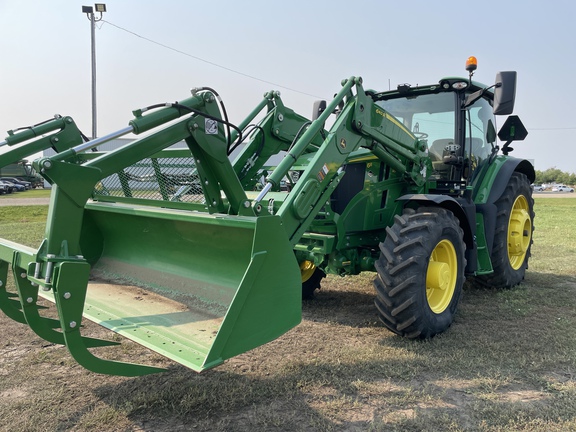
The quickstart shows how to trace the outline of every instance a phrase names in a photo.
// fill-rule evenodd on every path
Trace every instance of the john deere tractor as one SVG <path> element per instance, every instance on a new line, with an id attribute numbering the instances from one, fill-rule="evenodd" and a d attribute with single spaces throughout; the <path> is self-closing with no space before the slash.
<path id="1" fill-rule="evenodd" d="M 477 63 L 470 57 L 467 78 L 442 78 L 438 83 L 383 92 L 365 89 L 361 77 L 346 78 L 332 102 L 318 101 L 309 120 L 284 105 L 278 92 L 269 91 L 244 121 L 234 126 L 228 119 L 221 97 L 211 88 L 195 88 L 190 97 L 179 102 L 157 104 L 135 110 L 127 127 L 104 137 L 74 145 L 53 156 L 37 159 L 33 166 L 53 187 L 44 241 L 35 249 L 0 238 L 0 307 L 9 317 L 29 325 L 42 339 L 65 345 L 77 361 L 93 372 L 131 376 L 157 372 L 160 368 L 98 358 L 90 349 L 116 343 L 82 336 L 82 321 L 85 317 L 197 371 L 214 367 L 229 358 L 277 338 L 300 322 L 302 297 L 313 297 L 325 274 L 355 275 L 363 271 L 375 272 L 375 312 L 390 331 L 409 338 L 424 339 L 445 331 L 452 324 L 465 280 L 480 286 L 507 288 L 522 282 L 530 255 L 534 213 L 530 186 L 535 172 L 529 161 L 510 157 L 510 144 L 528 134 L 517 116 L 512 115 L 515 96 L 516 72 L 498 72 L 494 86 L 486 86 L 471 80 Z M 94 147 L 130 132 L 142 137 L 111 152 L 87 152 Z M 57 320 L 44 316 L 39 296 L 56 303 Z M 510 114 L 496 133 L 496 117 Z M 8 271 L 13 272 L 14 288 L 6 285 Z M 65 131 L 56 129 L 49 136 L 55 140 Z M 183 140 L 186 148 L 172 147 Z"/>

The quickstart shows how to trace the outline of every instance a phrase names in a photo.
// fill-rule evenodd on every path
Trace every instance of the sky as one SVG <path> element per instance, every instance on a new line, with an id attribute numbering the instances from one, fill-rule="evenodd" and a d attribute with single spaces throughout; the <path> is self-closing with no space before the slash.
<path id="1" fill-rule="evenodd" d="M 576 87 L 572 83 L 575 74 L 576 4 L 573 0 L 526 1 L 488 0 L 472 2 L 435 0 L 392 1 L 293 0 L 289 2 L 221 0 L 197 1 L 107 0 L 107 10 L 96 29 L 98 136 L 102 136 L 127 127 L 133 109 L 187 98 L 191 87 L 210 86 L 220 93 L 232 122 L 240 122 L 261 100 L 265 91 L 280 90 L 284 104 L 309 118 L 315 99 L 329 99 L 340 90 L 341 79 L 361 75 L 366 89 L 387 90 L 405 82 L 414 85 L 432 84 L 447 76 L 466 76 L 465 60 L 473 54 L 479 61 L 474 80 L 492 85 L 497 71 L 514 70 L 518 72 L 515 110 L 530 133 L 524 141 L 515 143 L 512 155 L 533 160 L 537 171 L 553 167 L 576 173 Z M 67 0 L 40 1 L 0 0 L 0 141 L 7 135 L 5 131 L 40 122 L 58 114 L 72 116 L 85 135 L 92 135 L 90 23 L 81 8 L 87 1 Z"/>

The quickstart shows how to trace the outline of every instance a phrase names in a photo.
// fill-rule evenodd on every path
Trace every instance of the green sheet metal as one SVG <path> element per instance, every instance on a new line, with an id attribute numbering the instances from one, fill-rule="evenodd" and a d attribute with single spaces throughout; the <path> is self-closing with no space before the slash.
<path id="1" fill-rule="evenodd" d="M 87 318 L 197 371 L 212 367 L 233 356 L 273 340 L 301 321 L 300 272 L 279 217 L 250 217 L 214 215 L 166 209 L 136 208 L 116 204 L 94 203 L 87 205 L 82 241 L 83 255 L 93 264 L 92 279 L 89 283 L 84 314 Z"/>

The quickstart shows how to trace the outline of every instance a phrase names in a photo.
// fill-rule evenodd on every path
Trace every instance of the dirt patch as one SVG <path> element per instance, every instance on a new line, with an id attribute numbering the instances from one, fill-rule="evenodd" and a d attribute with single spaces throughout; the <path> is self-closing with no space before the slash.
<path id="1" fill-rule="evenodd" d="M 543 392 L 535 390 L 511 390 L 511 391 L 500 393 L 500 397 L 505 400 L 512 402 L 519 402 L 524 403 L 541 401 L 549 397 Z"/>

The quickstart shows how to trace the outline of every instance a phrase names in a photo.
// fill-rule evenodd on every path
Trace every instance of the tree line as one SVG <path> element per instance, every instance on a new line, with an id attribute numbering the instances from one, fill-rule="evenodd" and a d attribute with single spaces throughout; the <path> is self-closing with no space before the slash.
<path id="1" fill-rule="evenodd" d="M 553 168 L 549 168 L 544 171 L 535 170 L 536 178 L 534 182 L 536 184 L 548 184 L 553 183 L 571 185 L 571 186 L 576 185 L 576 174 L 572 173 L 564 172 L 554 167 Z"/>

